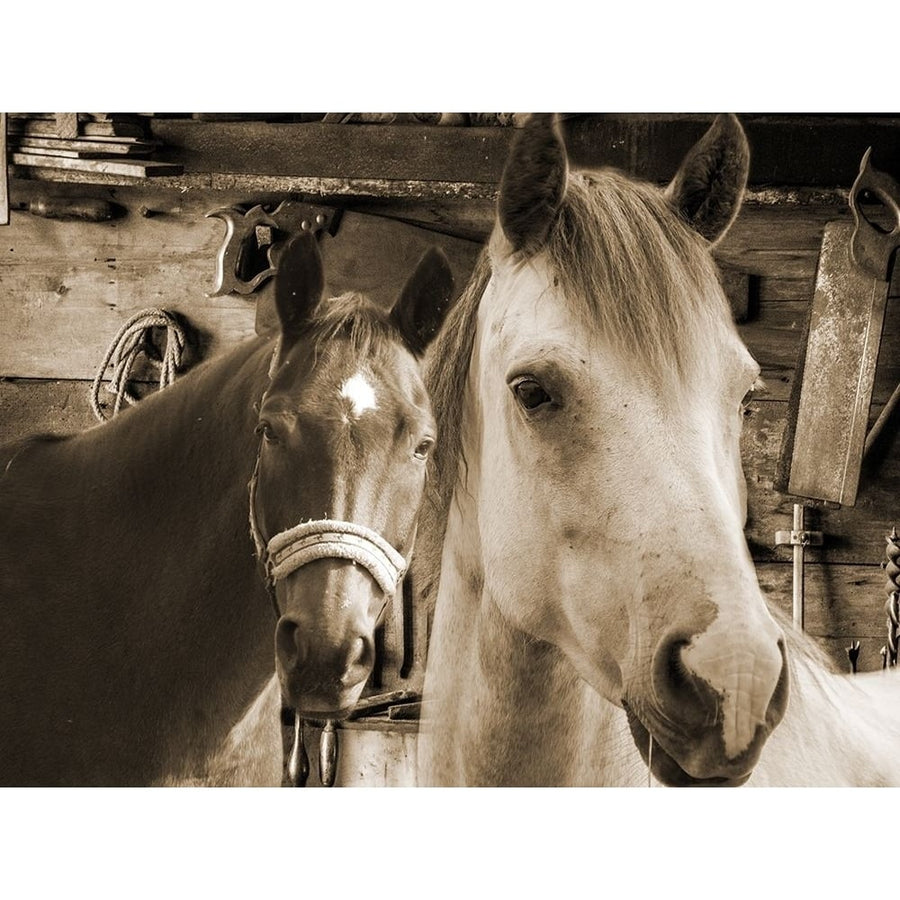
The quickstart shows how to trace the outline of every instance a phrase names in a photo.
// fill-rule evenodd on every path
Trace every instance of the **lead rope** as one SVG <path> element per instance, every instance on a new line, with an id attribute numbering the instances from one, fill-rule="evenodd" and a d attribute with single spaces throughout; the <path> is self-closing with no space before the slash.
<path id="1" fill-rule="evenodd" d="M 138 356 L 143 352 L 159 369 L 159 391 L 172 384 L 181 365 L 186 343 L 185 330 L 175 314 L 160 308 L 149 308 L 134 315 L 122 326 L 112 341 L 93 381 L 90 393 L 90 402 L 93 413 L 100 422 L 104 422 L 120 412 L 123 402 L 134 404 L 138 400 L 128 391 L 128 382 Z M 100 401 L 100 391 L 104 375 L 111 364 L 114 369 L 106 390 L 116 396 L 111 415 L 107 416 Z M 165 328 L 167 336 L 165 348 L 160 359 L 155 359 L 149 352 L 154 346 L 147 336 L 154 327 Z"/>
<path id="2" fill-rule="evenodd" d="M 652 734 L 648 733 L 649 738 L 648 751 L 648 759 L 647 763 L 648 773 L 648 779 L 647 784 L 648 788 L 652 787 L 652 763 L 653 741 Z"/>

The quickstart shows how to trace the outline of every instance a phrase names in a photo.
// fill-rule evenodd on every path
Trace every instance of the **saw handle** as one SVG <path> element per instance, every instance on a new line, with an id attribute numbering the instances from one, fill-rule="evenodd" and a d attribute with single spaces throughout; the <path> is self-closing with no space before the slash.
<path id="1" fill-rule="evenodd" d="M 900 245 L 900 185 L 889 175 L 876 169 L 870 162 L 871 148 L 868 148 L 862 159 L 859 173 L 851 189 L 849 201 L 856 225 L 851 238 L 851 255 L 856 265 L 880 281 L 890 281 L 893 254 Z M 864 191 L 873 195 L 893 214 L 894 224 L 891 230 L 887 231 L 868 220 L 859 206 L 859 196 Z"/>

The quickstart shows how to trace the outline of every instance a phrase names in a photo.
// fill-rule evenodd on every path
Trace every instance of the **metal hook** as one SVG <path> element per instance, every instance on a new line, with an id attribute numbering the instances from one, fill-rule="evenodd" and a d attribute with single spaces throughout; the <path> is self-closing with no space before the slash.
<path id="1" fill-rule="evenodd" d="M 860 643 L 858 639 L 854 641 L 851 641 L 851 645 L 845 649 L 849 660 L 851 673 L 856 675 L 857 671 L 858 660 L 860 652 Z"/>

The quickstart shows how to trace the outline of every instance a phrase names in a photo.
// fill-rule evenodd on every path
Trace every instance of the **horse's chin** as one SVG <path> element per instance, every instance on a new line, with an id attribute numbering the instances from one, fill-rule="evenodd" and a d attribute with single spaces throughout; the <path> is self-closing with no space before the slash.
<path id="1" fill-rule="evenodd" d="M 278 676 L 280 681 L 282 706 L 295 710 L 300 718 L 310 721 L 344 720 L 353 712 L 364 688 L 364 680 L 348 688 L 337 686 L 310 690 L 295 676 L 286 676 L 279 671 Z"/>
<path id="2" fill-rule="evenodd" d="M 632 736 L 645 764 L 650 760 L 651 773 L 664 785 L 672 787 L 738 787 L 744 784 L 752 774 L 752 770 L 739 777 L 721 777 L 697 778 L 690 775 L 654 740 L 652 751 L 652 758 L 649 752 L 650 734 L 635 714 L 625 705 L 625 710 Z"/>
<path id="3" fill-rule="evenodd" d="M 341 721 L 347 718 L 354 710 L 355 704 L 344 707 L 331 709 L 303 707 L 299 708 L 295 707 L 295 710 L 302 719 L 314 722 Z"/>

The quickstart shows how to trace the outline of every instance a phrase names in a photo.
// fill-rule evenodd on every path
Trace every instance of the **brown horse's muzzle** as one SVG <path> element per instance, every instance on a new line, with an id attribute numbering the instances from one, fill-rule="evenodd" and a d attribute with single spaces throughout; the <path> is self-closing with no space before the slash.
<path id="1" fill-rule="evenodd" d="M 252 521 L 260 557 L 265 560 L 268 582 L 274 590 L 279 617 L 275 638 L 276 670 L 281 684 L 283 703 L 309 718 L 336 719 L 347 717 L 359 698 L 375 662 L 374 634 L 390 598 L 394 595 L 406 569 L 406 559 L 378 533 L 363 525 L 339 520 L 324 519 L 305 522 L 274 536 L 264 548 Z"/>
<path id="2" fill-rule="evenodd" d="M 339 719 L 348 716 L 358 700 L 372 671 L 375 660 L 375 630 L 383 614 L 388 598 L 366 570 L 348 561 L 323 559 L 312 563 L 286 580 L 280 604 L 284 611 L 276 626 L 275 641 L 276 669 L 281 686 L 283 701 L 305 717 L 315 719 Z"/>

